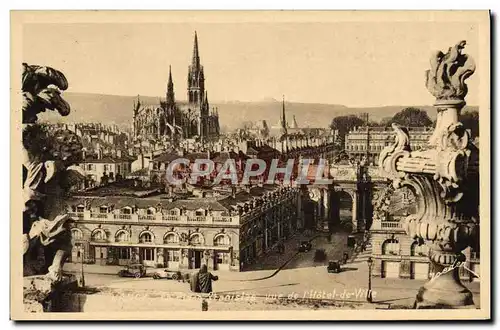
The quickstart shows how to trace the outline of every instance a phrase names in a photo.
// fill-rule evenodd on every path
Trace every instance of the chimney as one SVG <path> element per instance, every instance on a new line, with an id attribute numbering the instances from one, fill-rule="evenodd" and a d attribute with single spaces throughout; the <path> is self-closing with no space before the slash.
<path id="1" fill-rule="evenodd" d="M 116 153 L 117 158 L 120 159 L 122 158 L 122 150 L 120 149 L 118 149 Z"/>
<path id="2" fill-rule="evenodd" d="M 86 148 L 82 149 L 82 160 L 85 160 L 86 158 L 86 149 L 84 149 Z"/>
<path id="3" fill-rule="evenodd" d="M 102 148 L 98 148 L 97 153 L 97 159 L 102 159 L 103 153 Z"/>
<path id="4" fill-rule="evenodd" d="M 231 185 L 231 196 L 234 200 L 236 197 L 236 189 L 235 185 Z"/>

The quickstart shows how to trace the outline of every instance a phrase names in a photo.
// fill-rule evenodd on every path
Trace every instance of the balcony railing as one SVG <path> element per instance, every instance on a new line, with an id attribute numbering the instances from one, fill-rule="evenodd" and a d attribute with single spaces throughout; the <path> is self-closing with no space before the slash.
<path id="1" fill-rule="evenodd" d="M 91 218 L 98 219 L 107 219 L 108 217 L 108 213 L 91 213 Z"/>
<path id="2" fill-rule="evenodd" d="M 132 215 L 130 214 L 115 214 L 114 217 L 114 219 L 126 220 L 130 220 L 132 219 Z"/>
<path id="3" fill-rule="evenodd" d="M 152 221 L 156 219 L 157 218 L 153 215 L 141 215 L 137 218 L 139 218 L 139 220 L 143 220 Z"/>
<path id="4" fill-rule="evenodd" d="M 384 229 L 401 229 L 402 227 L 401 223 L 398 221 L 382 221 L 381 224 L 381 228 Z"/>
<path id="5" fill-rule="evenodd" d="M 68 215 L 72 218 L 82 219 L 84 218 L 84 214 L 82 213 L 69 212 Z"/>
<path id="6" fill-rule="evenodd" d="M 213 222 L 231 222 L 232 220 L 232 218 L 230 217 L 214 217 L 213 220 Z"/>
<path id="7" fill-rule="evenodd" d="M 179 221 L 181 219 L 180 216 L 176 215 L 163 215 L 163 220 L 166 221 Z"/>
<path id="8" fill-rule="evenodd" d="M 188 222 L 202 222 L 206 221 L 206 217 L 202 216 L 197 216 L 193 217 L 189 217 L 187 218 Z"/>

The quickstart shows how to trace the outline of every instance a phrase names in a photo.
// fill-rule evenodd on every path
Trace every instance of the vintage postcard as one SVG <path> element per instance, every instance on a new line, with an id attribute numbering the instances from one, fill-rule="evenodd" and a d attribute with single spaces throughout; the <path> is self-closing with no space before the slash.
<path id="1" fill-rule="evenodd" d="M 490 13 L 486 11 L 251 11 L 11 11 L 11 131 L 11 318 L 17 320 L 210 320 L 429 320 L 490 319 L 490 308 Z"/>

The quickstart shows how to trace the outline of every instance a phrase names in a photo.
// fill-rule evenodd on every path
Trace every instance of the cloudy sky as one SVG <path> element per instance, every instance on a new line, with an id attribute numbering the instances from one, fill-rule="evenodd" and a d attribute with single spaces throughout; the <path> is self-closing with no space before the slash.
<path id="1" fill-rule="evenodd" d="M 198 33 L 200 56 L 205 69 L 207 91 L 212 101 L 259 101 L 271 98 L 280 99 L 284 93 L 289 101 L 312 103 L 329 103 L 353 106 L 371 106 L 413 104 L 432 104 L 433 99 L 424 86 L 424 72 L 428 67 L 430 53 L 435 50 L 445 50 L 463 38 L 469 42 L 465 51 L 479 61 L 478 27 L 472 23 L 454 22 L 386 22 L 382 21 L 364 22 L 270 22 L 266 23 L 244 22 L 221 23 L 179 22 L 149 23 L 142 21 L 122 23 L 59 23 L 27 24 L 23 27 L 23 61 L 33 64 L 49 65 L 64 72 L 70 83 L 69 91 L 106 94 L 163 96 L 165 92 L 169 65 L 171 65 L 177 99 L 186 99 L 187 73 L 192 54 L 194 31 Z M 478 90 L 479 78 L 477 73 L 469 79 L 468 104 L 478 104 Z"/>

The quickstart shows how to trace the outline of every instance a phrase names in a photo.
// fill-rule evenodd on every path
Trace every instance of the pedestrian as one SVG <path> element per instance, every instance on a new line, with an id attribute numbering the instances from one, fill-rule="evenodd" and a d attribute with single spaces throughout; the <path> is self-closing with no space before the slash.
<path id="1" fill-rule="evenodd" d="M 207 265 L 203 264 L 200 268 L 199 272 L 196 273 L 191 279 L 190 286 L 191 284 L 191 291 L 196 293 L 209 294 L 212 292 L 212 281 L 217 281 L 219 277 L 208 272 Z M 208 302 L 204 299 L 202 299 L 202 311 L 208 311 Z"/>
<path id="2" fill-rule="evenodd" d="M 346 252 L 344 252 L 343 257 L 343 263 L 346 264 L 349 257 L 348 253 Z"/>

